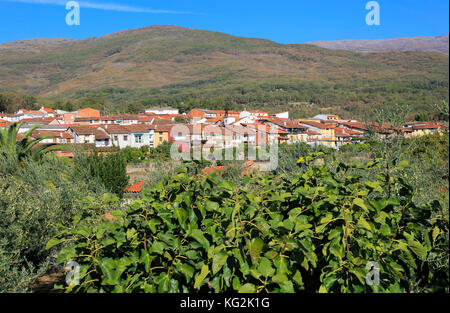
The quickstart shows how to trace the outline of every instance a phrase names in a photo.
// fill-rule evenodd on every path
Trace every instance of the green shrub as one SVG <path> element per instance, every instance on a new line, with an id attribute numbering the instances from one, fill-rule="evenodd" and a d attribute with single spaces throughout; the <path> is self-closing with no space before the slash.
<path id="1" fill-rule="evenodd" d="M 75 169 L 76 173 L 82 176 L 84 175 L 85 179 L 89 181 L 92 180 L 106 187 L 109 192 L 116 194 L 120 197 L 122 197 L 124 188 L 127 187 L 129 178 L 126 171 L 126 162 L 122 153 L 110 153 L 106 155 L 98 154 L 96 150 L 92 154 L 80 153 L 75 156 Z M 86 175 L 86 168 L 88 176 Z"/>
<path id="2" fill-rule="evenodd" d="M 47 155 L 39 163 L 26 158 L 22 163 L 22 167 L 17 165 L 17 155 L 4 154 L 5 158 L 0 159 L 0 292 L 24 292 L 29 290 L 28 285 L 33 282 L 38 275 L 47 269 L 50 251 L 45 250 L 45 243 L 58 232 L 58 223 L 69 223 L 82 206 L 81 201 L 86 196 L 97 196 L 92 190 L 92 182 L 86 181 L 72 173 L 72 168 L 70 164 L 53 155 Z M 100 193 L 106 191 L 102 185 L 94 186 Z"/>
<path id="3" fill-rule="evenodd" d="M 111 211 L 116 220 L 112 221 L 85 212 L 48 243 L 48 249 L 61 242 L 68 245 L 60 251 L 58 262 L 62 263 L 72 259 L 80 264 L 80 284 L 67 287 L 68 292 L 336 292 L 425 292 L 448 291 L 448 255 L 448 216 L 444 216 L 439 201 L 431 201 L 419 207 L 412 200 L 414 191 L 401 174 L 408 165 L 406 161 L 392 164 L 391 176 L 377 175 L 365 180 L 353 171 L 371 171 L 380 165 L 380 160 L 355 164 L 334 163 L 336 170 L 331 172 L 330 166 L 318 165 L 315 160 L 322 152 L 299 159 L 302 170 L 292 178 L 284 176 L 244 176 L 244 181 L 259 186 L 256 192 L 226 181 L 219 182 L 216 173 L 203 178 L 194 178 L 185 170 L 157 185 L 143 190 L 142 199 L 136 201 L 125 211 Z M 381 273 L 380 285 L 368 285 L 365 280 L 368 273 L 366 267 L 369 262 L 378 262 Z M 384 197 L 388 188 L 392 196 Z"/>

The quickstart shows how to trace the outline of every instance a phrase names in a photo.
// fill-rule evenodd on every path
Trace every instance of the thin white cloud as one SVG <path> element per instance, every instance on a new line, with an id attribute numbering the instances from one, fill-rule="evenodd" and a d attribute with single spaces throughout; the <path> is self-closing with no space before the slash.
<path id="1" fill-rule="evenodd" d="M 127 12 L 142 13 L 165 14 L 195 14 L 197 13 L 180 11 L 166 10 L 146 8 L 132 6 L 122 5 L 111 3 L 98 3 L 87 1 L 77 1 L 80 5 L 81 8 L 86 8 L 102 10 L 111 11 Z M 23 3 L 45 5 L 54 5 L 65 6 L 68 1 L 58 0 L 0 0 L 4 2 Z"/>

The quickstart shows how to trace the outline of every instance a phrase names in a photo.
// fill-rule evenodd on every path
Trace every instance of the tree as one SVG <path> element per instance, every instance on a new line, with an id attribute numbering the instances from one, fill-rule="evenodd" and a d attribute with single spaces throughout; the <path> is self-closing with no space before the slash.
<path id="1" fill-rule="evenodd" d="M 415 121 L 422 121 L 424 122 L 429 121 L 429 117 L 427 113 L 426 112 L 423 112 L 416 114 L 415 119 Z"/>
<path id="2" fill-rule="evenodd" d="M 124 188 L 127 187 L 129 178 L 127 175 L 126 170 L 127 163 L 122 153 L 113 153 L 105 155 L 100 155 L 95 149 L 92 154 L 87 155 L 85 154 L 77 155 L 75 162 L 77 172 L 81 172 L 87 167 L 90 176 L 99 180 L 106 188 L 109 192 L 114 193 L 121 197 L 122 197 Z"/>
<path id="3" fill-rule="evenodd" d="M 32 127 L 25 133 L 21 139 L 17 139 L 22 123 L 13 123 L 5 129 L 0 130 L 0 147 L 5 147 L 3 154 L 5 150 L 11 155 L 15 155 L 20 165 L 25 158 L 29 157 L 35 160 L 39 160 L 47 153 L 61 149 L 62 146 L 54 143 L 41 143 L 43 140 L 54 137 L 50 135 L 43 135 L 37 138 L 32 138 L 32 132 L 40 127 L 40 125 L 36 125 Z"/>
<path id="4" fill-rule="evenodd" d="M 175 118 L 175 122 L 178 123 L 184 123 L 186 122 L 185 118 L 181 117 L 182 116 L 178 116 L 176 117 Z"/>

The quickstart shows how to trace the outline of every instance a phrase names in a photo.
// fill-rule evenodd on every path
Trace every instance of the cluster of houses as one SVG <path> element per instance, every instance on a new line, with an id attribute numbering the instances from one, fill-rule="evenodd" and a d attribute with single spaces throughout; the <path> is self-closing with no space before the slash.
<path id="1" fill-rule="evenodd" d="M 24 133 L 35 125 L 42 125 L 39 129 L 33 131 L 32 136 L 51 135 L 45 142 L 51 142 L 63 144 L 85 144 L 97 147 L 130 147 L 139 148 L 143 146 L 157 147 L 165 142 L 175 142 L 181 150 L 187 150 L 195 146 L 220 148 L 235 147 L 241 144 L 265 145 L 284 142 L 289 144 L 304 142 L 310 145 L 321 145 L 336 149 L 348 144 L 357 143 L 366 138 L 368 130 L 385 137 L 402 135 L 406 137 L 419 136 L 448 129 L 447 125 L 435 122 L 409 122 L 398 128 L 353 120 L 342 119 L 336 115 L 319 115 L 306 119 L 290 119 L 288 112 L 272 114 L 258 110 L 231 111 L 219 110 L 194 109 L 187 113 L 180 114 L 179 110 L 170 107 L 160 108 L 150 108 L 139 114 L 122 114 L 102 116 L 99 110 L 87 108 L 72 112 L 68 112 L 43 107 L 36 111 L 22 109 L 14 114 L 0 114 L 0 128 L 5 127 L 14 122 L 22 122 L 20 133 Z"/>

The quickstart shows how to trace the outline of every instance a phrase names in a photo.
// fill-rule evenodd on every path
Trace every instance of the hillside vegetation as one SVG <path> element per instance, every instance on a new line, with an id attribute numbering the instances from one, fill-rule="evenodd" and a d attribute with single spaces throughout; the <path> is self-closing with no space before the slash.
<path id="1" fill-rule="evenodd" d="M 81 106 L 92 98 L 97 103 L 109 102 L 115 111 L 125 110 L 132 111 L 147 105 L 172 105 L 188 109 L 195 106 L 222 108 L 228 104 L 230 108 L 257 107 L 272 111 L 289 109 L 297 115 L 311 114 L 319 112 L 337 112 L 345 116 L 360 116 L 369 107 L 408 103 L 415 112 L 429 110 L 428 104 L 448 99 L 448 79 L 449 69 L 448 56 L 438 52 L 411 52 L 356 53 L 347 51 L 330 50 L 310 45 L 300 44 L 283 45 L 268 40 L 244 38 L 209 31 L 188 29 L 175 26 L 153 26 L 145 28 L 120 32 L 101 37 L 83 40 L 39 39 L 8 43 L 0 45 L 0 92 L 10 91 L 39 97 L 60 103 L 69 100 Z"/>

